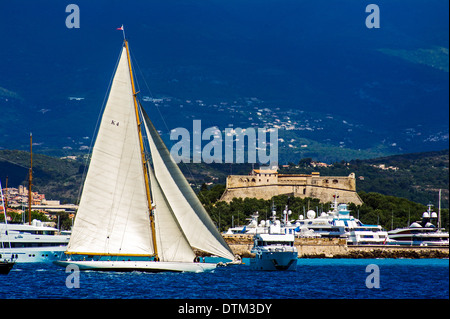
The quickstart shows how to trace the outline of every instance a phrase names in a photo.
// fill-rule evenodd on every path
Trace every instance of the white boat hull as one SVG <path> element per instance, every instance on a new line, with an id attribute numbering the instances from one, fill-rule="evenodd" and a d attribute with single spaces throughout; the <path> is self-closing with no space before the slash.
<path id="1" fill-rule="evenodd" d="M 295 251 L 283 251 L 281 252 L 263 252 L 259 254 L 256 254 L 256 257 L 250 259 L 250 268 L 254 270 L 266 270 L 270 271 L 283 270 L 296 270 L 297 264 L 298 253 Z"/>
<path id="2" fill-rule="evenodd" d="M 34 247 L 12 248 L 0 248 L 0 255 L 9 258 L 14 255 L 14 261 L 17 263 L 46 263 L 61 259 L 67 249 L 67 246 L 62 246 L 58 247 Z"/>
<path id="3" fill-rule="evenodd" d="M 210 271 L 216 268 L 217 265 L 212 263 L 200 263 L 178 262 L 166 262 L 144 261 L 54 261 L 54 264 L 65 267 L 72 265 L 77 266 L 81 270 L 111 271 L 124 272 L 138 271 L 145 272 L 199 272 Z"/>

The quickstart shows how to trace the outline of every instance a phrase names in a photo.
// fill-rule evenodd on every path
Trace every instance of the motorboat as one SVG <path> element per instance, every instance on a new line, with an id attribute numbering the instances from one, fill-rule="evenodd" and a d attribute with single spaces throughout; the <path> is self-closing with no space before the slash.
<path id="1" fill-rule="evenodd" d="M 272 224 L 267 228 L 267 233 L 255 234 L 253 238 L 254 244 L 251 253 L 255 254 L 255 257 L 250 259 L 250 268 L 254 270 L 267 270 L 271 271 L 282 270 L 296 270 L 298 254 L 298 249 L 294 246 L 295 238 L 293 234 L 287 234 L 282 230 L 280 221 L 275 219 L 275 215 L 274 215 Z"/>
<path id="2" fill-rule="evenodd" d="M 38 220 L 33 220 L 31 224 L 24 224 L 0 223 L 0 255 L 13 255 L 16 263 L 43 262 L 51 262 L 59 259 L 67 247 L 70 237 L 70 231 L 60 232 L 57 228 L 49 226 L 45 223 Z"/>

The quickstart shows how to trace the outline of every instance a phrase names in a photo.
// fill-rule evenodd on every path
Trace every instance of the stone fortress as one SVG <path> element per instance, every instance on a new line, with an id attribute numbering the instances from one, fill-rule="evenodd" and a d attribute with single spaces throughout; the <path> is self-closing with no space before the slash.
<path id="1" fill-rule="evenodd" d="M 226 185 L 226 189 L 220 200 L 230 202 L 234 197 L 241 198 L 255 198 L 268 200 L 275 196 L 284 194 L 302 198 L 308 197 L 317 198 L 324 202 L 333 202 L 335 195 L 339 196 L 338 202 L 343 203 L 347 203 L 351 202 L 360 206 L 363 202 L 356 192 L 356 187 L 355 174 L 353 173 L 347 176 L 321 176 L 317 171 L 310 174 L 279 174 L 277 170 L 266 168 L 259 169 L 253 169 L 249 175 L 231 175 L 227 177 Z"/>

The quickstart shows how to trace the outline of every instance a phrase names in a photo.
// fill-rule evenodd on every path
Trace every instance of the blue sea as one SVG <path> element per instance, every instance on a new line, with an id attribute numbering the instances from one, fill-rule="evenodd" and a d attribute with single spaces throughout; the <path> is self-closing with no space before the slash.
<path id="1" fill-rule="evenodd" d="M 75 279 L 68 277 L 74 274 L 59 266 L 48 263 L 16 264 L 8 275 L 0 275 L 0 299 L 180 299 L 300 299 L 449 299 L 449 259 L 298 259 L 297 271 L 283 272 L 252 271 L 249 266 L 249 259 L 243 259 L 245 264 L 217 268 L 213 272 L 201 273 L 142 273 L 138 272 L 124 273 L 87 271 L 80 272 L 77 280 L 78 288 L 74 285 Z M 373 286 L 375 274 L 378 285 Z"/>

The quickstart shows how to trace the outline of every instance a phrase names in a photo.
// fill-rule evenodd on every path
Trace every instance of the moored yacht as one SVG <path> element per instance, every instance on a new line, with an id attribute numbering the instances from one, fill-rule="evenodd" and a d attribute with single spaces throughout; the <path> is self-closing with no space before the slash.
<path id="1" fill-rule="evenodd" d="M 282 233 L 292 234 L 297 237 L 318 238 L 316 237 L 329 238 L 341 238 L 346 239 L 348 245 L 379 245 L 389 243 L 388 233 L 379 225 L 370 225 L 362 223 L 358 218 L 352 217 L 346 203 L 337 204 L 337 200 L 338 196 L 336 195 L 331 211 L 323 212 L 316 217 L 316 212 L 310 209 L 306 214 L 306 218 L 301 214 L 297 220 L 289 220 L 289 217 L 292 213 L 287 206 L 283 212 L 283 218 L 280 225 Z M 261 220 L 259 224 L 257 219 L 258 215 L 256 212 L 252 217 L 248 225 L 229 229 L 227 234 L 239 233 L 248 234 L 258 234 L 267 233 L 269 228 L 273 223 L 268 220 Z"/>
<path id="2" fill-rule="evenodd" d="M 249 224 L 242 226 L 230 227 L 225 234 L 229 235 L 232 234 L 244 234 L 242 233 L 249 234 L 256 234 L 257 232 L 261 233 L 263 230 L 261 229 L 261 225 L 258 225 L 258 219 L 259 215 L 258 211 L 251 215 L 251 218 L 247 218 L 248 221 L 249 219 Z"/>
<path id="3" fill-rule="evenodd" d="M 435 221 L 438 217 L 436 213 L 431 211 L 431 204 L 429 204 L 427 212 L 424 212 L 422 216 L 422 220 L 413 222 L 409 227 L 395 229 L 388 232 L 389 238 L 392 240 L 390 244 L 417 246 L 449 246 L 449 233 L 443 229 L 437 227 L 431 222 Z"/>
<path id="4" fill-rule="evenodd" d="M 48 226 L 44 223 L 38 220 L 33 220 L 31 224 L 22 224 L 0 223 L 0 255 L 13 255 L 17 263 L 34 262 L 50 262 L 59 259 L 67 247 L 70 237 L 70 232 L 61 232 L 56 228 Z"/>

